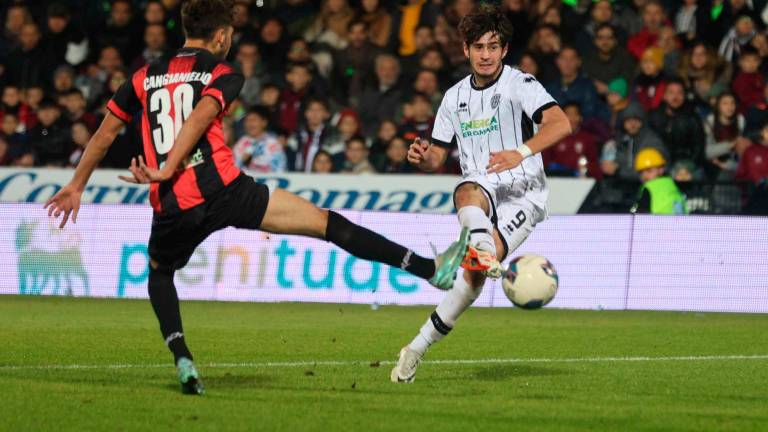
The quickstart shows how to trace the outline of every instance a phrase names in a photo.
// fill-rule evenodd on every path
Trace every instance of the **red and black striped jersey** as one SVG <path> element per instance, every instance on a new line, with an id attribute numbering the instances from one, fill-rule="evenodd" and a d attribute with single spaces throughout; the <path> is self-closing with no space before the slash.
<path id="1" fill-rule="evenodd" d="M 204 49 L 182 48 L 172 58 L 148 64 L 139 70 L 121 86 L 107 105 L 107 110 L 127 123 L 141 110 L 142 147 L 148 167 L 157 168 L 162 167 L 182 126 L 198 102 L 205 96 L 213 97 L 222 107 L 221 113 L 212 123 L 184 161 L 184 166 L 169 181 L 150 184 L 150 203 L 156 213 L 168 214 L 191 208 L 204 202 L 238 177 L 240 171 L 235 165 L 231 150 L 227 147 L 222 128 L 221 120 L 230 104 L 238 95 L 244 82 L 244 77 L 225 62 Z"/>

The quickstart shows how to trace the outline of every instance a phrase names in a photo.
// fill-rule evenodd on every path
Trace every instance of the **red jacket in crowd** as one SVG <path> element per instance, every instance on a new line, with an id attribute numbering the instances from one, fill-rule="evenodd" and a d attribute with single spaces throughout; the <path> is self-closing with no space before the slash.
<path id="1" fill-rule="evenodd" d="M 587 159 L 587 176 L 597 179 L 602 179 L 602 173 L 599 164 L 597 145 L 595 136 L 588 132 L 583 130 L 579 130 L 573 134 L 568 136 L 553 146 L 547 149 L 543 154 L 545 167 L 554 171 L 563 171 L 563 169 L 578 173 L 579 169 L 579 159 L 583 154 Z"/>
<path id="2" fill-rule="evenodd" d="M 764 98 L 764 92 L 765 80 L 760 72 L 751 73 L 739 72 L 734 79 L 732 85 L 733 91 L 738 100 L 740 113 L 745 113 L 749 107 L 758 103 L 763 102 Z"/>
<path id="3" fill-rule="evenodd" d="M 762 144 L 752 144 L 745 151 L 741 158 L 737 169 L 736 176 L 736 180 L 748 180 L 757 183 L 763 179 L 768 178 L 768 145 Z"/>

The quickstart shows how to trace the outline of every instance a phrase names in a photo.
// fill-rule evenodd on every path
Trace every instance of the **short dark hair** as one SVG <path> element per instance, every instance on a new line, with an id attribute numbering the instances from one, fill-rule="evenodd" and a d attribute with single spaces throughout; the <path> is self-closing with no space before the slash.
<path id="1" fill-rule="evenodd" d="M 359 135 L 354 135 L 345 141 L 345 148 L 349 148 L 353 142 L 360 142 L 366 150 L 367 149 L 368 149 L 366 142 L 366 140 L 363 136 Z"/>
<path id="2" fill-rule="evenodd" d="M 368 31 L 369 27 L 368 23 L 359 19 L 355 20 L 351 20 L 347 26 L 347 31 L 351 31 L 354 26 L 358 25 L 362 25 L 364 29 L 364 30 Z"/>
<path id="3" fill-rule="evenodd" d="M 233 21 L 233 10 L 234 4 L 233 0 L 187 0 L 182 7 L 182 23 L 185 34 L 187 38 L 209 40 L 213 37 L 214 31 L 231 26 Z"/>
<path id="4" fill-rule="evenodd" d="M 610 29 L 615 38 L 617 33 L 616 29 L 612 24 L 608 23 L 601 23 L 595 28 L 594 33 L 595 37 L 601 30 L 607 29 Z"/>
<path id="5" fill-rule="evenodd" d="M 458 27 L 460 35 L 466 45 L 470 45 L 479 39 L 485 34 L 489 32 L 498 34 L 502 46 L 507 46 L 508 42 L 512 35 L 513 31 L 512 25 L 500 7 L 484 3 L 475 8 L 461 20 Z"/>
<path id="6" fill-rule="evenodd" d="M 252 115 L 250 114 L 256 115 L 260 117 L 264 120 L 268 122 L 269 122 L 270 118 L 270 114 L 269 110 L 265 107 L 263 106 L 257 105 L 248 110 L 247 114 L 245 115 Z"/>
<path id="7" fill-rule="evenodd" d="M 314 103 L 320 104 L 326 111 L 330 112 L 330 108 L 328 103 L 326 100 L 319 98 L 315 97 L 311 97 L 307 99 L 306 99 L 303 107 L 302 112 L 306 112 L 310 105 Z"/>

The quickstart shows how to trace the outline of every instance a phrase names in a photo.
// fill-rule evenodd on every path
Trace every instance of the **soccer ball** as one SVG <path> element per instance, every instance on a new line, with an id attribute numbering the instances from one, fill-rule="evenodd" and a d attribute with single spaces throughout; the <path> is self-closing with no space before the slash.
<path id="1" fill-rule="evenodd" d="M 506 295 L 515 306 L 525 309 L 538 309 L 549 303 L 554 297 L 557 291 L 559 279 L 556 271 L 552 264 L 544 257 L 533 254 L 526 254 L 512 260 L 502 280 L 502 287 Z"/>

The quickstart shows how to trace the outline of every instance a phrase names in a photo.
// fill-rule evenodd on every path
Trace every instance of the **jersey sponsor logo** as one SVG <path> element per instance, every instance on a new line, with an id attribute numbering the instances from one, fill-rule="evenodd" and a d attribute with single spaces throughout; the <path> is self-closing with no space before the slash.
<path id="1" fill-rule="evenodd" d="M 187 72 L 185 73 L 180 73 L 157 75 L 146 77 L 143 82 L 144 91 L 147 91 L 151 89 L 163 87 L 170 84 L 174 84 L 182 82 L 191 82 L 198 81 L 207 86 L 212 77 L 212 73 L 192 72 Z"/>
<path id="2" fill-rule="evenodd" d="M 490 133 L 490 132 L 499 130 L 498 121 L 494 115 L 492 118 L 472 120 L 465 122 L 461 122 L 461 127 L 462 137 L 465 138 L 475 136 L 481 136 Z"/>
<path id="3" fill-rule="evenodd" d="M 463 102 L 462 101 L 459 105 L 459 109 L 455 112 L 468 112 L 468 110 L 467 103 Z"/>
<path id="4" fill-rule="evenodd" d="M 190 168 L 201 164 L 205 161 L 201 150 L 198 148 L 196 152 L 187 157 L 184 161 L 185 168 Z"/>
<path id="5" fill-rule="evenodd" d="M 501 95 L 497 93 L 498 94 L 494 94 L 491 99 L 491 107 L 492 109 L 496 109 L 498 106 L 500 101 L 500 97 Z"/>

